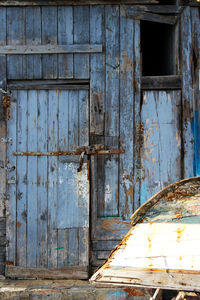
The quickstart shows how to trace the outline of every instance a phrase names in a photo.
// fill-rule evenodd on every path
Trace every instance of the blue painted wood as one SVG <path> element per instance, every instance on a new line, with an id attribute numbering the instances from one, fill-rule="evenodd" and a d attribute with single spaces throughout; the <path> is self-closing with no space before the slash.
<path id="1" fill-rule="evenodd" d="M 144 172 L 143 178 L 141 180 L 141 205 L 154 194 L 169 184 L 180 179 L 181 179 L 181 144 L 180 115 L 181 95 L 180 91 L 172 91 L 168 92 L 164 91 L 145 91 L 143 94 L 143 104 L 141 110 L 141 121 L 144 125 L 143 140 L 143 145 L 141 155 L 141 161 Z"/>
<path id="2" fill-rule="evenodd" d="M 119 196 L 119 216 L 125 219 L 129 219 L 133 212 L 133 192 L 134 188 L 133 181 L 133 169 L 134 165 L 133 156 L 134 133 L 133 126 L 134 118 L 133 114 L 134 110 L 134 91 L 133 87 L 134 75 L 133 71 L 134 65 L 134 57 L 133 53 L 134 45 L 134 21 L 125 17 L 126 15 L 126 7 L 121 7 L 120 10 L 120 145 L 125 151 L 124 155 L 120 155 Z"/>
<path id="3" fill-rule="evenodd" d="M 105 74 L 105 53 L 97 54 L 91 54 L 91 68 L 90 75 L 91 73 L 90 86 L 90 96 L 91 100 L 90 107 L 90 134 L 100 135 L 104 135 L 105 100 L 105 80 L 104 82 Z M 104 25 L 104 6 L 90 6 L 90 44 L 102 44 L 104 41 L 104 34 L 105 30 Z"/>
<path id="4" fill-rule="evenodd" d="M 31 156 L 26 159 L 28 159 L 27 188 L 27 267 L 37 267 L 37 220 L 38 216 L 37 205 L 37 157 Z M 27 108 L 28 116 L 28 134 L 27 132 L 28 140 L 28 145 L 27 150 L 31 152 L 32 151 L 37 151 L 37 112 L 38 114 L 37 105 L 37 91 L 27 91 L 28 110 Z"/>
<path id="5" fill-rule="evenodd" d="M 6 260 L 12 262 L 16 265 L 16 254 L 15 256 L 16 250 L 16 187 L 14 184 L 10 184 L 7 191 L 10 196 L 10 201 L 7 201 L 6 204 L 7 219 L 6 220 L 6 231 L 7 239 L 9 242 L 7 246 L 6 256 Z M 7 136 L 11 138 L 12 138 L 12 143 L 10 143 L 8 148 L 7 149 L 7 156 L 8 166 L 13 168 L 7 171 L 7 180 L 16 179 L 16 158 L 12 154 L 16 149 L 16 132 L 17 134 L 16 126 L 17 112 L 16 105 L 17 107 L 16 102 L 11 102 L 10 110 L 11 114 L 10 113 L 10 118 L 7 123 Z M 13 97 L 17 97 L 17 93 L 13 93 Z"/>
<path id="6" fill-rule="evenodd" d="M 193 166 L 194 156 L 193 138 L 191 122 L 192 121 L 193 101 L 192 81 L 191 72 L 192 43 L 192 35 L 191 20 L 190 7 L 186 7 L 183 12 L 181 16 L 181 24 L 182 42 L 181 46 L 182 50 L 182 81 L 183 82 L 182 87 L 183 111 L 183 134 L 184 156 L 184 178 L 192 177 L 194 174 Z"/>
<path id="7" fill-rule="evenodd" d="M 16 206 L 17 214 L 16 226 L 17 232 L 17 265 L 25 267 L 26 265 L 26 253 L 27 221 L 27 170 L 28 166 L 26 157 L 17 157 L 17 163 L 16 167 L 17 171 L 17 187 L 16 191 L 17 195 L 16 197 L 17 207 Z M 28 127 L 26 110 L 27 112 L 27 91 L 19 91 L 17 97 L 17 120 L 16 118 L 17 126 L 17 140 L 16 147 L 17 151 L 27 151 L 27 131 Z"/>
<path id="8" fill-rule="evenodd" d="M 200 126 L 200 115 L 199 94 L 200 75 L 199 72 L 200 66 L 200 62 L 197 58 L 199 56 L 200 50 L 200 32 L 199 30 L 200 26 L 200 22 L 199 13 L 197 8 L 191 8 L 191 20 L 193 43 L 193 57 L 196 58 L 196 65 L 197 66 L 193 65 L 191 69 L 192 70 L 193 90 L 193 98 L 194 96 L 193 102 L 194 108 L 193 121 L 193 125 L 194 147 L 194 175 L 199 177 L 200 173 L 200 138 L 199 134 Z"/>
<path id="9" fill-rule="evenodd" d="M 57 7 L 42 7 L 42 44 L 53 44 L 51 45 L 57 44 Z M 52 79 L 57 78 L 57 55 L 43 55 L 42 60 L 42 77 L 45 79 Z"/>
<path id="10" fill-rule="evenodd" d="M 47 169 L 48 171 L 47 162 L 47 157 L 38 157 L 37 160 L 37 216 L 38 220 L 37 225 L 37 267 L 47 267 L 47 244 L 48 236 L 47 232 L 48 224 L 48 198 L 47 200 L 48 195 L 47 186 L 48 176 Z M 37 151 L 42 152 L 47 152 L 47 118 L 48 120 L 47 111 L 48 106 L 47 101 L 47 92 L 43 91 L 37 91 L 36 99 L 37 103 Z"/>
<path id="11" fill-rule="evenodd" d="M 0 37 L 0 45 L 6 45 L 6 24 L 7 26 L 6 17 L 6 8 L 2 8 L 1 6 L 0 13 L 0 22 L 1 26 Z"/>
<path id="12" fill-rule="evenodd" d="M 59 212 L 57 216 L 58 185 L 58 157 L 48 157 L 48 267 L 57 267 L 57 250 L 54 250 L 58 247 L 57 240 L 57 217 L 59 217 Z M 58 115 L 59 111 L 58 102 L 58 90 L 51 91 L 51 89 L 48 93 L 48 111 L 47 115 L 48 129 L 48 151 L 58 151 L 58 134 L 59 136 L 58 127 Z"/>
<path id="13" fill-rule="evenodd" d="M 89 239 L 89 228 L 85 227 L 81 228 L 79 228 L 79 265 L 84 266 L 88 266 L 89 264 L 89 243 L 87 242 Z"/>
<path id="14" fill-rule="evenodd" d="M 7 43 L 11 45 L 17 45 L 24 44 L 25 40 L 25 8 L 14 7 L 10 7 L 8 8 L 7 9 Z M 7 77 L 10 79 L 19 79 L 26 78 L 26 64 L 25 66 L 26 61 L 24 60 L 22 55 L 15 55 L 11 56 L 7 56 Z"/>
<path id="15" fill-rule="evenodd" d="M 78 238 L 79 240 L 78 232 L 78 228 L 72 228 L 69 230 L 68 237 L 68 262 L 67 262 L 69 266 L 78 265 L 79 263 L 79 243 Z"/>
<path id="16" fill-rule="evenodd" d="M 105 47 L 106 49 L 106 99 L 105 122 L 105 126 L 106 146 L 117 146 L 115 137 L 119 136 L 119 49 L 119 6 L 105 6 L 105 13 L 106 43 Z M 118 157 L 110 156 L 106 158 L 105 167 L 105 191 L 104 216 L 118 216 Z M 108 137 L 113 137 L 115 138 L 106 138 Z"/>
<path id="17" fill-rule="evenodd" d="M 27 7 L 26 10 L 26 25 L 25 23 L 26 29 L 26 44 L 29 45 L 41 45 L 41 9 L 38 7 Z M 23 59 L 26 59 L 27 63 L 26 68 L 27 66 L 27 79 L 41 79 L 42 77 L 42 59 L 41 55 L 29 55 Z"/>
<path id="18" fill-rule="evenodd" d="M 134 54 L 135 58 L 134 71 L 134 78 L 135 94 L 134 109 L 135 113 L 134 130 L 134 209 L 137 209 L 140 205 L 140 176 L 142 171 L 140 155 L 140 136 L 141 132 L 140 119 L 140 109 L 141 89 L 140 91 L 141 85 L 141 59 L 140 38 L 140 21 L 135 19 L 134 45 Z"/>
<path id="19" fill-rule="evenodd" d="M 69 103 L 68 99 L 69 95 L 69 91 L 65 90 L 67 91 L 59 91 L 59 150 L 62 151 L 67 151 L 69 150 L 68 141 L 68 134 L 69 128 L 68 130 L 69 124 Z"/>
<path id="20" fill-rule="evenodd" d="M 78 122 L 79 114 L 79 92 L 77 91 L 69 91 L 68 96 L 68 120 L 69 124 L 68 131 L 68 146 L 69 151 L 71 151 L 76 150 L 79 145 L 79 120 Z"/>
<path id="21" fill-rule="evenodd" d="M 89 12 L 89 6 L 74 6 L 74 43 L 77 44 L 81 44 L 88 43 L 89 41 L 89 21 L 90 17 Z M 74 77 L 77 78 L 84 78 L 86 79 L 90 77 L 89 72 L 89 55 L 87 54 L 75 54 L 74 57 Z"/>
<path id="22" fill-rule="evenodd" d="M 57 250 L 57 254 L 58 260 L 57 258 L 58 263 L 57 264 L 58 268 L 61 267 L 65 266 L 66 268 L 69 264 L 68 263 L 68 242 L 69 244 L 68 235 L 69 229 L 62 229 L 58 230 L 58 246 L 56 252 Z"/>
<path id="23" fill-rule="evenodd" d="M 69 6 L 59 6 L 58 9 L 58 44 L 63 45 L 69 44 L 73 44 L 73 8 Z M 73 78 L 73 54 L 59 54 L 58 57 L 58 78 L 62 78 L 64 79 L 69 78 Z"/>
<path id="24" fill-rule="evenodd" d="M 78 113 L 79 117 L 79 143 L 78 141 L 79 146 L 88 146 L 89 144 L 89 128 L 88 124 L 89 120 L 89 102 L 88 91 L 80 90 L 79 93 L 79 99 L 78 103 L 79 111 Z"/>

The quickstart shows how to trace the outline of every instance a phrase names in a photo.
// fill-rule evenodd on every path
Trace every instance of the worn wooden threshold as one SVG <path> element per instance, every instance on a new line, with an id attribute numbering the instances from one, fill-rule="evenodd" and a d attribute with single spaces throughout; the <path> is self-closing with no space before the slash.
<path id="1" fill-rule="evenodd" d="M 141 80 L 141 89 L 146 90 L 172 90 L 181 89 L 182 87 L 182 77 L 179 75 L 171 75 L 167 76 L 143 76 Z"/>
<path id="2" fill-rule="evenodd" d="M 84 266 L 73 266 L 61 268 L 28 268 L 16 266 L 8 265 L 6 267 L 5 273 L 6 277 L 13 278 L 17 278 L 26 279 L 30 278 L 45 279 L 88 279 L 88 267 Z"/>

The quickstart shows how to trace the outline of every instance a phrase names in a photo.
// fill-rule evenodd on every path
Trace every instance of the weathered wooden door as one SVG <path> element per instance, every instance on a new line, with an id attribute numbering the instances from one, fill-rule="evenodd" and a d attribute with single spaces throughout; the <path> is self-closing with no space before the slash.
<path id="1" fill-rule="evenodd" d="M 8 210 L 7 231 L 8 246 L 7 251 L 7 272 L 8 276 L 22 277 L 69 278 L 87 278 L 88 260 L 89 206 L 89 189 L 87 161 L 83 163 L 82 172 L 77 172 L 79 161 L 79 156 L 70 155 L 80 146 L 87 146 L 89 142 L 89 135 L 88 124 L 89 120 L 88 111 L 88 93 L 86 89 L 79 90 L 55 87 L 49 87 L 32 89 L 28 87 L 12 91 L 7 133 L 10 140 L 8 144 L 8 163 L 10 167 L 8 174 L 8 193 L 10 197 Z"/>

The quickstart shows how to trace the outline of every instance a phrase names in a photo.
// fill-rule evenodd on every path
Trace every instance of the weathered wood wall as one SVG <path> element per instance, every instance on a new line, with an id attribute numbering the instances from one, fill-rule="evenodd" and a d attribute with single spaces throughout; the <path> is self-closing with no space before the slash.
<path id="1" fill-rule="evenodd" d="M 140 151 L 143 139 L 143 129 L 141 117 L 146 118 L 141 93 L 140 21 L 127 16 L 127 11 L 133 11 L 135 6 L 113 5 L 96 5 L 92 6 L 70 6 L 0 7 L 0 22 L 1 26 L 0 39 L 0 45 L 42 45 L 49 44 L 53 45 L 74 44 L 103 44 L 103 53 L 80 54 L 74 53 L 67 54 L 15 55 L 0 56 L 1 78 L 10 80 L 56 80 L 60 79 L 75 80 L 85 80 L 90 82 L 90 144 L 102 143 L 109 148 L 124 148 L 126 154 L 91 158 L 91 178 L 92 188 L 91 192 L 92 240 L 92 257 L 91 264 L 96 265 L 101 263 L 108 253 L 129 228 L 129 218 L 133 211 L 140 205 L 141 193 L 144 202 L 150 193 L 143 194 L 145 189 L 141 189 L 143 174 Z M 181 41 L 180 45 L 182 61 L 180 75 L 183 74 L 183 80 L 182 91 L 173 92 L 178 106 L 180 119 L 177 127 L 181 139 L 179 147 L 177 177 L 188 177 L 199 173 L 199 152 L 200 144 L 197 132 L 199 128 L 199 47 L 200 42 L 199 31 L 199 8 L 186 7 L 183 11 L 180 23 Z M 5 169 L 0 168 L 1 183 L 1 203 L 0 216 L 5 218 L 5 208 L 3 197 L 5 190 Z M 6 136 L 4 114 L 1 113 L 1 137 Z M 0 143 L 0 148 L 3 167 L 5 164 L 5 144 Z M 160 185 L 170 183 L 175 177 L 168 176 L 167 180 L 163 180 Z M 151 91 L 149 95 L 153 102 L 160 92 L 155 92 L 154 97 Z M 164 157 L 168 160 L 173 153 L 167 151 Z M 177 145 L 176 136 L 172 135 L 173 145 Z"/>

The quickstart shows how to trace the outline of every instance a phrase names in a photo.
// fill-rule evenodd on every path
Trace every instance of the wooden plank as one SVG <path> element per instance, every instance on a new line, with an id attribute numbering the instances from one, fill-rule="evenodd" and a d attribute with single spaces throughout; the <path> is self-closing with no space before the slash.
<path id="1" fill-rule="evenodd" d="M 69 228 L 68 231 L 68 265 L 70 266 L 74 266 L 79 265 L 79 243 L 78 228 Z"/>
<path id="2" fill-rule="evenodd" d="M 34 82 L 29 82 L 21 81 L 23 82 L 9 83 L 9 87 L 10 89 L 21 90 L 21 89 L 28 90 L 34 90 L 32 89 L 39 90 L 61 90 L 81 90 L 79 89 L 85 90 L 89 90 L 89 85 L 85 85 L 69 84 L 63 84 L 57 85 L 42 83 L 43 82 L 38 83 L 33 81 Z"/>
<path id="3" fill-rule="evenodd" d="M 181 12 L 181 6 L 175 5 L 166 5 L 162 4 L 164 5 L 141 5 L 133 6 L 137 9 L 142 10 L 145 12 L 149 12 L 159 14 L 177 14 Z M 128 12 L 130 5 L 127 9 Z"/>
<path id="4" fill-rule="evenodd" d="M 153 195 L 166 185 L 181 178 L 181 143 L 180 126 L 181 102 L 181 96 L 180 91 L 163 92 L 161 91 L 147 91 L 143 93 L 143 103 L 141 109 L 141 121 L 143 125 L 143 142 L 141 156 L 141 161 L 143 168 L 140 197 L 142 204 Z"/>
<path id="5" fill-rule="evenodd" d="M 39 86 L 41 87 L 38 89 L 42 89 L 42 86 L 48 85 L 46 86 L 51 86 L 52 90 L 54 88 L 59 88 L 60 85 L 64 87 L 65 85 L 68 86 L 74 86 L 75 90 L 77 85 L 80 90 L 79 86 L 82 86 L 83 88 L 84 89 L 89 86 L 89 81 L 87 80 L 83 80 L 70 79 L 66 80 L 23 80 L 9 80 L 8 84 L 7 85 L 9 89 L 26 89 L 30 86 L 32 87 L 29 89 L 37 89 L 38 85 Z"/>
<path id="6" fill-rule="evenodd" d="M 88 268 L 84 266 L 77 266 L 61 268 L 47 268 L 49 269 L 41 268 L 25 268 L 21 267 L 7 266 L 6 269 L 6 276 L 12 278 L 17 278 L 15 277 L 22 278 L 26 279 L 24 278 L 51 279 L 87 279 L 88 277 Z"/>
<path id="7" fill-rule="evenodd" d="M 43 6 L 68 5 L 88 5 L 109 4 L 107 5 L 116 4 L 125 4 L 123 3 L 132 4 L 155 4 L 159 2 L 156 0 L 109 0 L 111 1 L 103 0 L 86 0 L 88 1 L 83 0 L 79 0 L 75 2 L 73 1 L 59 0 L 55 2 L 56 1 L 46 1 L 42 0 L 36 1 L 23 1 L 11 0 L 5 1 L 7 2 L 1 0 L 0 2 L 0 6 Z"/>
<path id="8" fill-rule="evenodd" d="M 129 18 L 133 18 L 137 20 L 143 20 L 153 22 L 163 23 L 166 24 L 173 25 L 176 23 L 177 19 L 177 17 L 176 16 L 168 15 L 169 16 L 154 13 L 146 12 L 145 13 L 142 9 L 136 8 L 132 6 L 133 7 L 129 7 L 129 8 L 126 15 Z"/>
<path id="9" fill-rule="evenodd" d="M 5 167 L 6 163 L 6 144 L 4 143 L 0 143 L 0 165 L 2 166 L 0 169 L 0 183 L 1 181 L 0 190 L 0 218 L 4 216 L 5 214 L 5 201 L 3 200 L 3 196 L 6 192 L 6 171 L 4 167 Z M 3 95 L 0 91 L 0 139 L 6 137 L 6 121 L 5 119 L 6 115 L 5 110 L 2 106 L 2 101 Z M 2 45 L 6 44 L 6 8 L 1 8 L 0 11 L 0 22 L 2 25 L 2 29 L 0 33 L 0 45 Z M 0 55 L 0 88 L 6 89 L 6 56 L 4 55 Z"/>
<path id="10" fill-rule="evenodd" d="M 28 162 L 27 185 L 27 267 L 37 267 L 37 216 L 38 218 L 37 211 L 37 205 L 38 207 L 37 200 L 37 157 L 28 157 Z M 37 117 L 38 113 L 37 106 L 37 91 L 27 91 L 28 109 L 27 108 L 28 115 L 28 121 L 27 119 L 28 127 L 28 140 L 27 145 L 28 143 L 27 149 L 28 151 L 37 150 Z"/>
<path id="11" fill-rule="evenodd" d="M 134 90 L 133 86 L 134 76 L 133 70 L 134 66 L 134 55 L 133 51 L 134 47 L 134 33 L 135 29 L 133 20 L 125 18 L 124 17 L 126 7 L 121 7 L 120 10 L 120 146 L 125 150 L 124 154 L 120 155 L 119 162 L 120 166 L 119 175 L 119 216 L 125 219 L 129 219 L 133 211 L 133 171 L 134 163 L 133 159 L 134 139 L 134 128 L 133 130 L 134 122 L 134 118 L 133 114 L 134 108 Z"/>
<path id="12" fill-rule="evenodd" d="M 192 36 L 190 8 L 186 7 L 183 12 L 181 16 L 181 34 L 182 42 L 181 46 L 182 52 L 182 90 L 183 112 L 183 117 L 182 121 L 183 125 L 183 138 L 184 158 L 183 177 L 185 178 L 192 177 L 194 173 L 193 167 L 194 155 L 193 137 L 191 125 L 192 120 L 193 102 L 192 80 L 191 73 L 191 68 L 192 46 Z"/>
<path id="13" fill-rule="evenodd" d="M 50 44 L 49 45 L 49 47 L 52 47 L 52 45 L 57 45 L 57 7 L 42 7 L 42 21 L 41 19 L 42 25 L 42 45 Z M 42 61 L 42 77 L 45 79 L 52 79 L 57 78 L 57 55 L 55 54 L 50 55 L 52 54 L 47 55 L 47 54 L 43 56 Z M 38 48 L 38 46 L 35 47 Z"/>
<path id="14" fill-rule="evenodd" d="M 141 65 L 141 58 L 140 37 L 141 33 L 140 29 L 140 21 L 136 19 L 135 24 L 135 31 L 134 36 L 135 40 L 134 47 L 135 64 L 134 73 L 135 98 L 134 111 L 135 116 L 134 123 L 134 209 L 137 209 L 140 205 L 140 183 L 141 185 L 140 176 L 137 175 L 140 174 L 141 166 L 141 160 L 140 155 L 141 149 L 140 145 L 142 144 L 140 143 L 141 137 L 141 128 L 140 123 L 141 125 L 140 113 L 141 91 L 141 76 L 142 72 Z"/>
<path id="15" fill-rule="evenodd" d="M 7 187 L 7 191 L 10 196 L 10 200 L 6 202 L 6 237 L 8 241 L 6 257 L 7 262 L 12 262 L 15 266 L 16 260 L 16 207 L 17 209 L 16 202 L 16 186 L 11 184 Z M 11 170 L 8 170 L 7 176 L 8 180 L 12 178 L 16 179 L 16 157 L 12 156 L 12 152 L 16 150 L 16 141 L 17 127 L 16 129 L 17 123 L 17 107 L 16 102 L 11 101 L 10 106 L 10 117 L 7 123 L 7 136 L 12 139 L 12 143 L 10 143 L 7 149 L 7 163 L 4 164 L 4 167 L 9 166 Z M 17 98 L 17 94 L 13 92 L 13 96 Z M 6 180 L 6 175 L 5 178 Z"/>
<path id="16" fill-rule="evenodd" d="M 79 228 L 79 265 L 82 266 L 88 266 L 89 264 L 89 228 L 85 227 L 81 227 L 83 228 Z"/>
<path id="17" fill-rule="evenodd" d="M 16 212 L 17 217 L 16 224 L 17 237 L 16 254 L 17 259 L 16 264 L 22 267 L 26 267 L 27 239 L 27 205 L 28 193 L 27 195 L 28 170 L 27 157 L 18 157 L 16 162 L 17 176 L 16 175 L 17 188 L 15 184 L 12 189 L 16 189 L 17 196 L 16 199 L 17 203 Z M 27 91 L 18 91 L 20 92 L 15 91 L 16 98 L 17 104 L 17 138 L 16 149 L 20 151 L 27 150 L 27 131 L 28 127 L 27 120 L 27 101 L 28 103 Z"/>
<path id="18" fill-rule="evenodd" d="M 80 147 L 85 146 L 87 147 L 89 144 L 89 98 L 88 91 L 86 91 L 80 90 L 79 93 L 78 108 L 79 106 L 79 145 Z"/>
<path id="19" fill-rule="evenodd" d="M 121 218 L 107 217 L 102 217 L 97 219 L 95 235 L 96 239 L 103 240 L 113 240 L 122 239 L 131 227 L 131 224 L 130 219 L 126 220 L 122 220 Z"/>
<path id="20" fill-rule="evenodd" d="M 34 45 L 36 48 L 41 45 L 41 9 L 38 7 L 27 7 L 26 10 L 26 46 L 23 47 L 28 47 L 28 48 Z M 27 63 L 27 79 L 33 79 L 38 78 L 36 79 L 42 78 L 42 66 L 41 55 L 28 55 L 30 56 L 26 57 Z M 27 50 L 23 50 L 23 54 L 25 54 Z"/>
<path id="21" fill-rule="evenodd" d="M 200 109 L 199 101 L 200 89 L 199 87 L 200 83 L 200 71 L 199 73 L 200 65 L 200 60 L 198 59 L 200 51 L 200 35 L 199 30 L 200 24 L 199 13 L 197 8 L 192 8 L 191 10 L 191 14 L 192 38 L 193 58 L 191 63 L 192 65 L 192 73 L 193 89 L 193 93 L 194 101 L 193 99 L 194 111 L 193 131 L 194 139 L 194 173 L 196 176 L 200 175 L 200 160 L 199 156 L 200 146 L 199 134 L 198 133 L 200 129 L 200 117 L 199 119 Z"/>
<path id="22" fill-rule="evenodd" d="M 56 249 L 59 245 L 57 243 L 57 229 L 56 231 L 57 225 L 57 212 L 58 190 L 59 179 L 58 166 L 58 157 L 48 157 L 48 178 L 49 182 L 48 189 L 48 268 L 57 267 L 57 255 L 58 253 Z M 58 91 L 54 91 L 50 90 L 51 91 L 43 93 L 47 93 L 45 97 L 47 98 L 48 106 L 47 119 L 48 125 L 48 151 L 58 151 L 58 135 L 59 137 L 58 122 L 59 107 L 58 98 Z"/>
<path id="23" fill-rule="evenodd" d="M 73 44 L 73 8 L 69 6 L 70 7 L 65 7 L 62 6 L 58 7 L 58 44 L 61 45 L 69 44 Z M 73 78 L 73 54 L 70 54 L 66 55 L 59 55 L 58 58 L 58 78 Z"/>
<path id="24" fill-rule="evenodd" d="M 47 181 L 49 177 L 47 172 L 48 168 L 47 162 L 48 158 L 46 157 L 38 157 L 37 160 L 37 220 L 37 267 L 47 267 L 47 243 L 48 237 L 47 233 L 48 223 L 48 202 L 47 195 L 48 197 Z M 37 100 L 37 150 L 42 152 L 47 150 L 47 136 L 48 124 L 47 126 L 48 115 L 47 108 L 48 106 L 46 94 L 44 91 L 36 92 L 37 97 L 36 102 Z"/>
<path id="25" fill-rule="evenodd" d="M 119 6 L 105 6 L 105 13 L 106 43 L 105 47 L 106 55 L 106 100 L 105 123 L 105 143 L 108 148 L 113 146 L 118 147 L 119 125 L 119 50 Z M 101 184 L 105 184 L 104 205 L 104 216 L 118 216 L 119 195 L 118 192 L 118 157 L 114 157 L 106 157 L 105 166 L 105 182 Z"/>
<path id="26" fill-rule="evenodd" d="M 45 44 L 44 45 L 45 41 L 43 41 L 43 45 L 36 45 L 38 46 L 32 45 L 24 45 L 16 46 L 11 44 L 11 45 L 0 46 L 0 54 L 12 55 L 21 54 L 25 55 L 36 54 L 47 54 L 78 53 L 95 53 L 102 52 L 102 45 L 98 44 L 91 45 L 86 43 L 82 44 L 66 45 L 57 45 Z M 88 76 L 84 76 L 86 77 L 79 77 L 82 78 L 88 78 Z M 66 77 L 59 77 L 62 78 L 69 78 L 65 76 Z"/>
<path id="27" fill-rule="evenodd" d="M 59 229 L 58 232 L 58 247 L 56 248 L 57 252 L 58 262 L 58 268 L 64 267 L 68 266 L 68 235 L 69 229 Z"/>
<path id="28" fill-rule="evenodd" d="M 90 134 L 99 135 L 103 135 L 104 132 L 105 104 L 105 55 L 104 53 L 100 54 L 91 54 L 91 71 L 90 92 L 90 96 L 91 100 L 90 105 Z M 90 9 L 90 42 L 93 44 L 97 43 L 102 44 L 104 40 L 104 30 L 105 32 L 104 23 L 104 6 L 91 6 Z"/>
<path id="29" fill-rule="evenodd" d="M 167 90 L 171 89 L 172 90 L 181 89 L 182 87 L 182 77 L 179 75 L 172 75 L 168 76 L 143 76 L 142 79 L 141 84 L 141 88 L 144 90 L 152 90 L 156 89 L 157 90 Z"/>
<path id="30" fill-rule="evenodd" d="M 13 7 L 9 7 L 11 8 L 7 8 L 7 44 L 15 46 L 26 43 L 25 42 L 25 8 Z M 16 55 L 12 56 L 8 56 L 7 59 L 7 75 L 8 79 L 21 79 L 25 77 L 26 79 L 26 64 L 25 66 L 26 61 L 22 58 L 24 57 L 19 55 Z"/>
<path id="31" fill-rule="evenodd" d="M 92 241 L 92 250 L 97 251 L 105 251 L 109 250 L 110 251 L 114 249 L 120 242 L 120 240 L 109 240 L 105 241 L 104 240 L 100 241 Z"/>
<path id="32" fill-rule="evenodd" d="M 74 43 L 77 44 L 81 44 L 88 43 L 89 41 L 89 23 L 90 17 L 89 6 L 74 6 L 73 11 L 74 9 Z M 75 54 L 74 57 L 74 77 L 77 78 L 88 78 L 90 77 L 89 72 L 89 64 L 90 66 L 89 59 L 89 55 L 87 54 Z"/>

